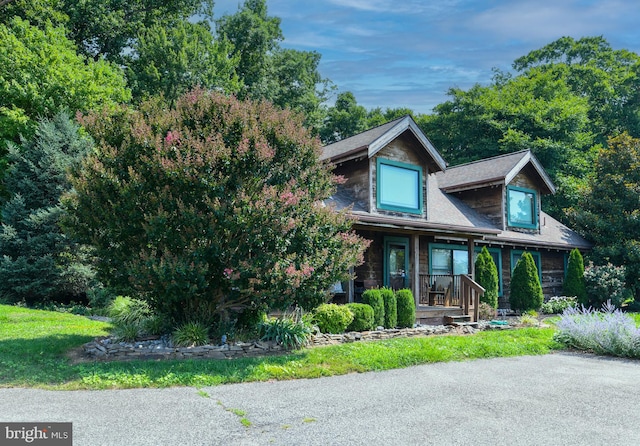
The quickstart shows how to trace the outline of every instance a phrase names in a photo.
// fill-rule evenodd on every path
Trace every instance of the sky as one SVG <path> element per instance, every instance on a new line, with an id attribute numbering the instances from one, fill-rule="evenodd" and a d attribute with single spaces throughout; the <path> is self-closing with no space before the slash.
<path id="1" fill-rule="evenodd" d="M 447 100 L 447 91 L 453 87 L 465 90 L 477 83 L 487 85 L 491 83 L 494 68 L 509 72 L 514 60 L 546 45 L 563 36 L 570 36 L 576 39 L 587 36 L 603 36 L 614 49 L 626 49 L 640 54 L 640 2 L 635 0 L 331 0 L 267 0 L 268 15 L 280 17 L 284 36 L 283 47 L 304 51 L 316 51 L 322 55 L 319 67 L 320 74 L 334 83 L 338 92 L 351 91 L 359 104 L 368 109 L 407 107 L 418 113 L 431 113 L 434 106 Z M 214 10 L 216 17 L 236 12 L 243 0 L 216 0 Z"/>

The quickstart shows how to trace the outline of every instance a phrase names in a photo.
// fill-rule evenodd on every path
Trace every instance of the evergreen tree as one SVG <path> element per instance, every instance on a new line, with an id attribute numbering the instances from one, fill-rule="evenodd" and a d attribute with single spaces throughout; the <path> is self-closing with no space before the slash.
<path id="1" fill-rule="evenodd" d="M 543 293 L 535 263 L 531 254 L 525 251 L 516 265 L 513 273 L 511 283 L 510 305 L 513 310 L 520 311 L 535 310 L 539 309 L 543 302 Z"/>
<path id="2" fill-rule="evenodd" d="M 571 251 L 567 267 L 567 274 L 563 286 L 563 294 L 566 296 L 573 296 L 577 297 L 578 302 L 587 306 L 587 294 L 584 273 L 584 263 L 582 255 L 578 249 L 575 249 Z"/>
<path id="3" fill-rule="evenodd" d="M 91 147 L 91 140 L 78 134 L 79 127 L 71 121 L 65 113 L 59 113 L 53 118 L 40 121 L 33 140 L 23 142 L 22 147 L 11 145 L 8 153 L 9 169 L 4 184 L 11 198 L 3 205 L 0 232 L 0 296 L 11 301 L 24 301 L 29 304 L 49 300 L 69 300 L 83 296 L 91 277 L 91 271 L 78 260 L 82 257 L 80 248 L 65 236 L 59 226 L 63 211 L 59 203 L 60 196 L 71 188 L 66 176 L 67 168 L 79 161 L 80 157 Z"/>
<path id="4" fill-rule="evenodd" d="M 497 308 L 498 304 L 498 274 L 497 267 L 491 255 L 486 247 L 483 247 L 475 262 L 475 268 L 476 282 L 482 286 L 485 290 L 485 292 L 481 298 L 481 301 L 487 303 L 493 308 Z"/>

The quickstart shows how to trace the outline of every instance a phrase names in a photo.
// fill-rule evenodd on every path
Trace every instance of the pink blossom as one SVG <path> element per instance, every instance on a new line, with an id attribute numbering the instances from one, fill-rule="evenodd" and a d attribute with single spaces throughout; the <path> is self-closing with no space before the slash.
<path id="1" fill-rule="evenodd" d="M 179 143 L 180 139 L 180 136 L 178 132 L 169 131 L 166 136 L 165 138 L 165 142 L 167 145 L 171 145 L 174 143 Z"/>
<path id="2" fill-rule="evenodd" d="M 225 268 L 223 271 L 223 276 L 224 274 L 225 278 L 230 279 L 232 274 L 234 270 L 230 268 Z"/>

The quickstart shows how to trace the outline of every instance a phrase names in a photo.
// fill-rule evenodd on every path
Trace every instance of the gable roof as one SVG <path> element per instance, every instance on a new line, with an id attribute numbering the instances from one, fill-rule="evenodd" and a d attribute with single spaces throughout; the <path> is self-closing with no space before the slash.
<path id="1" fill-rule="evenodd" d="M 472 162 L 448 168 L 445 172 L 438 173 L 438 184 L 441 189 L 447 192 L 453 192 L 471 189 L 498 183 L 509 184 L 518 173 L 526 166 L 530 164 L 537 174 L 547 193 L 555 193 L 555 186 L 543 167 L 529 149 Z"/>
<path id="2" fill-rule="evenodd" d="M 320 159 L 325 160 L 336 161 L 354 154 L 362 152 L 366 154 L 370 158 L 392 141 L 406 131 L 411 132 L 416 138 L 424 150 L 443 172 L 446 168 L 446 163 L 442 157 L 429 140 L 420 129 L 411 116 L 407 115 L 366 131 L 324 147 Z"/>

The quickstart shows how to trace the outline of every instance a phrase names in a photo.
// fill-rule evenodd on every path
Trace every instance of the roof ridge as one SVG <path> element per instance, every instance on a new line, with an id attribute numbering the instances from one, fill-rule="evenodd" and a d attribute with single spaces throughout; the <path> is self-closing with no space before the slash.
<path id="1" fill-rule="evenodd" d="M 498 155 L 488 158 L 484 158 L 477 160 L 469 162 L 447 167 L 447 171 L 461 167 L 469 166 L 470 165 L 480 163 L 497 159 L 509 156 L 512 156 L 516 154 L 527 152 L 531 152 L 531 149 L 524 149 L 519 151 Z"/>

